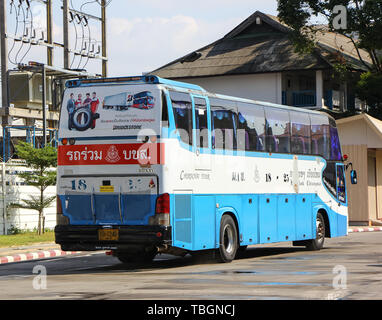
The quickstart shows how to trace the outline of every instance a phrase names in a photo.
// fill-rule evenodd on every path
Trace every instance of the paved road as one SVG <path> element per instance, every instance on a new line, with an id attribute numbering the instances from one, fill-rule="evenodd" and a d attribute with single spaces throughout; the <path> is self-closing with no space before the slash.
<path id="1" fill-rule="evenodd" d="M 283 244 L 249 247 L 243 256 L 229 264 L 210 262 L 202 263 L 190 256 L 180 258 L 167 255 L 159 255 L 150 266 L 134 268 L 120 263 L 118 259 L 98 253 L 0 265 L 0 299 L 177 299 L 324 299 L 382 299 L 382 231 L 368 233 L 351 234 L 347 237 L 326 240 L 325 248 L 317 252 L 308 251 L 303 248 L 293 247 L 289 243 Z M 47 274 L 46 283 L 41 281 L 45 269 Z"/>

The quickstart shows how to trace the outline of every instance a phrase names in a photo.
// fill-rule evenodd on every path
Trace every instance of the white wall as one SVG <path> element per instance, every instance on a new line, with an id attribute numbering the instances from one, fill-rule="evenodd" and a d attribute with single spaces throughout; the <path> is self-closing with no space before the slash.
<path id="1" fill-rule="evenodd" d="M 338 123 L 338 130 L 340 138 L 341 145 L 359 145 L 366 144 L 370 148 L 374 148 L 378 149 L 382 148 L 382 141 L 372 128 L 368 125 L 364 119 L 360 119 L 358 120 L 345 123 Z"/>
<path id="2" fill-rule="evenodd" d="M 6 165 L 6 171 L 9 172 L 5 177 L 9 184 L 5 187 L 7 204 L 20 202 L 21 199 L 30 199 L 30 195 L 39 196 L 39 189 L 31 186 L 19 185 L 23 181 L 17 176 L 16 171 L 25 171 L 29 169 L 21 166 L 16 166 Z M 12 225 L 20 229 L 25 230 L 27 229 L 32 230 L 38 226 L 38 211 L 33 210 L 9 208 L 7 212 L 6 223 L 6 229 L 8 230 Z M 45 228 L 53 229 L 56 224 L 56 201 L 54 201 L 51 206 L 44 211 L 45 219 Z M 3 212 L 3 196 L 1 191 L 0 195 L 0 234 L 3 234 L 4 229 Z M 56 195 L 56 186 L 51 186 L 44 192 L 47 197 Z M 2 190 L 1 179 L 0 180 L 0 191 Z M 1 176 L 1 167 L 0 169 L 0 178 Z"/>
<path id="3" fill-rule="evenodd" d="M 191 78 L 181 79 L 181 81 L 199 85 L 209 92 L 223 94 L 238 97 L 281 104 L 282 100 L 282 80 L 281 73 L 269 73 L 267 74 L 256 74 L 248 75 L 226 76 L 213 77 L 199 78 Z"/>

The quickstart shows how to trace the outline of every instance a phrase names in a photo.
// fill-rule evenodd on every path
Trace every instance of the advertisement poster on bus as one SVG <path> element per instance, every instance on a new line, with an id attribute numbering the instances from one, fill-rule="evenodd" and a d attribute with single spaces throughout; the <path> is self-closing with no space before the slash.
<path id="1" fill-rule="evenodd" d="M 67 88 L 65 93 L 61 110 L 60 125 L 60 138 L 95 136 L 101 137 L 116 136 L 135 136 L 144 130 L 150 130 L 151 134 L 159 134 L 160 126 L 160 91 L 152 86 L 142 85 L 136 85 L 133 87 L 128 85 L 98 86 L 84 86 L 76 88 Z"/>

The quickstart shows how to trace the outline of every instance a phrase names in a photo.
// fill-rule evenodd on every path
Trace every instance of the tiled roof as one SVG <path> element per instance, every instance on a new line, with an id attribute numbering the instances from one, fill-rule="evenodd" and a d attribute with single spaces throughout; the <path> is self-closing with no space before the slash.
<path id="1" fill-rule="evenodd" d="M 183 78 L 262 73 L 313 69 L 326 69 L 331 68 L 340 51 L 348 62 L 356 69 L 365 69 L 350 41 L 345 36 L 329 32 L 317 33 L 318 43 L 313 53 L 296 53 L 292 42 L 289 38 L 289 28 L 280 22 L 277 17 L 267 15 L 257 11 L 222 38 L 204 47 L 174 61 L 152 72 L 154 74 L 164 78 Z M 365 61 L 370 62 L 367 52 L 360 50 Z"/>

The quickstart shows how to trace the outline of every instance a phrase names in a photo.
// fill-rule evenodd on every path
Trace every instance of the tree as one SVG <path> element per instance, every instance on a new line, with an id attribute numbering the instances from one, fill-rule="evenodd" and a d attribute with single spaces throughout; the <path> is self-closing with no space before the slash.
<path id="1" fill-rule="evenodd" d="M 18 174 L 27 184 L 38 188 L 40 192 L 38 196 L 30 195 L 30 199 L 25 200 L 21 200 L 21 203 L 15 203 L 11 204 L 11 207 L 29 209 L 38 211 L 39 215 L 38 220 L 38 235 L 44 232 L 43 220 L 44 218 L 44 209 L 49 207 L 56 198 L 56 196 L 46 197 L 44 193 L 47 188 L 56 184 L 56 170 L 50 169 L 57 166 L 57 149 L 49 145 L 39 149 L 35 148 L 29 143 L 23 142 L 19 142 L 15 147 L 19 157 L 25 161 L 28 167 L 33 171 L 20 173 Z"/>
<path id="2" fill-rule="evenodd" d="M 353 45 L 356 52 L 366 71 L 361 77 L 356 87 L 356 93 L 358 97 L 366 101 L 370 108 L 370 113 L 382 119 L 382 97 L 380 93 L 382 85 L 382 1 L 376 0 L 278 0 L 279 19 L 291 28 L 291 37 L 298 52 L 312 51 L 315 46 L 316 36 L 317 32 L 335 32 L 341 34 L 349 39 L 349 43 Z M 351 66 L 347 65 L 346 60 L 339 57 L 336 69 L 342 70 L 344 74 L 350 74 Z M 309 22 L 314 18 L 323 18 L 327 24 L 327 28 L 321 28 Z M 365 50 L 370 57 L 370 61 L 365 61 L 360 51 Z"/>

